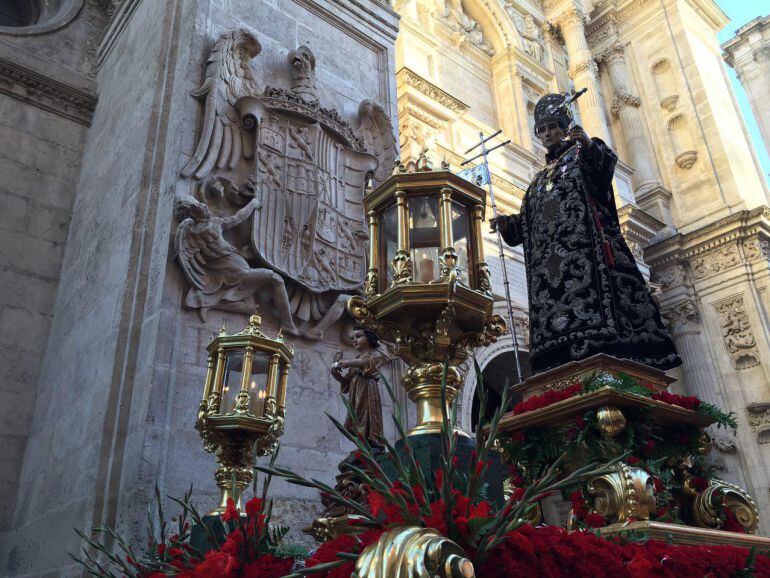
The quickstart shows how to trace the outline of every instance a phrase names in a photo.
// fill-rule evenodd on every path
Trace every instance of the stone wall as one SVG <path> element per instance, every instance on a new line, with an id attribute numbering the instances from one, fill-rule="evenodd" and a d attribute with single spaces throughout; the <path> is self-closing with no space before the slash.
<path id="1" fill-rule="evenodd" d="M 178 174 L 194 148 L 201 116 L 201 105 L 189 94 L 200 85 L 213 42 L 221 32 L 241 27 L 254 32 L 264 49 L 252 65 L 260 85 L 287 86 L 286 53 L 304 42 L 316 53 L 321 105 L 337 108 L 345 119 L 353 117 L 362 98 L 380 101 L 392 117 L 396 115 L 392 48 L 399 20 L 386 6 L 373 0 L 344 0 L 251 2 L 219 0 L 153 2 L 126 0 L 117 4 L 98 51 L 99 70 L 96 79 L 100 98 L 86 142 L 48 347 L 38 382 L 40 387 L 22 474 L 14 528 L 0 539 L 0 574 L 12 576 L 71 575 L 77 571 L 65 554 L 80 547 L 72 527 L 87 528 L 106 522 L 137 538 L 143 534 L 147 507 L 157 483 L 162 495 L 180 495 L 193 483 L 200 506 L 212 506 L 214 458 L 204 452 L 192 424 L 203 387 L 204 348 L 210 334 L 225 322 L 231 331 L 246 324 L 246 316 L 212 312 L 205 322 L 181 305 L 188 286 L 170 252 L 176 222 L 172 214 L 174 194 L 187 191 Z M 330 328 L 323 343 L 296 339 L 297 360 L 289 384 L 286 427 L 281 461 L 305 474 L 333 480 L 337 463 L 348 451 L 322 412 L 342 417 L 342 407 L 327 369 L 336 350 L 349 348 L 341 339 L 342 323 Z M 311 521 L 317 496 L 276 482 L 273 490 L 279 520 L 299 527 Z M 266 332 L 275 332 L 277 321 L 268 309 L 264 312 Z"/>
<path id="2" fill-rule="evenodd" d="M 25 36 L 15 35 L 16 29 L 3 29 L 0 33 L 0 142 L 5 143 L 0 152 L 0 357 L 3 366 L 0 372 L 0 514 L 0 533 L 11 529 L 23 457 L 32 421 L 42 360 L 45 353 L 87 129 L 96 100 L 89 74 L 93 69 L 95 46 L 104 18 L 93 2 L 89 2 L 80 9 L 80 17 L 69 26 L 49 32 L 34 33 L 36 29 L 28 30 Z"/>

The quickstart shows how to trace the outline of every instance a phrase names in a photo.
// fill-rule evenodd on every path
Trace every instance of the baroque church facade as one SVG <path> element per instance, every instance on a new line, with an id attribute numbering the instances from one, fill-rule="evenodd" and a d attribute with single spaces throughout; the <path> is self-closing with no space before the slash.
<path id="1" fill-rule="evenodd" d="M 343 303 L 360 288 L 365 270 L 366 228 L 361 201 L 368 177 L 381 182 L 398 162 L 426 155 L 459 171 L 467 149 L 498 129 L 512 142 L 494 153 L 489 163 L 500 212 L 517 212 L 528 182 L 544 163 L 544 151 L 532 135 L 534 105 L 543 93 L 589 89 L 576 103 L 577 122 L 620 154 L 614 185 L 624 236 L 653 290 L 684 362 L 674 387 L 734 412 L 740 425 L 737 437 L 715 430 L 710 458 L 723 478 L 749 489 L 762 515 L 761 535 L 770 532 L 770 207 L 767 185 L 732 92 L 724 62 L 735 68 L 748 93 L 767 146 L 770 111 L 762 97 L 769 87 L 770 24 L 766 17 L 750 22 L 721 48 L 715 38 L 728 19 L 710 0 L 40 0 L 0 0 L 0 175 L 0 352 L 3 362 L 0 383 L 0 576 L 72 576 L 79 572 L 66 555 L 80 547 L 74 530 L 106 523 L 140 537 L 156 484 L 164 495 L 181 496 L 192 483 L 197 501 L 205 507 L 214 499 L 213 458 L 204 452 L 193 424 L 206 372 L 204 347 L 221 326 L 239 331 L 251 311 L 260 305 L 267 333 L 281 330 L 296 352 L 287 388 L 286 415 L 280 462 L 307 476 L 332 481 L 338 464 L 350 450 L 323 413 L 343 417 L 338 385 L 328 371 L 338 351 L 350 350 L 351 323 Z M 314 492 L 275 481 L 275 517 L 297 531 L 322 509 Z M 521 250 L 505 248 L 519 348 L 526 359 L 527 333 L 525 274 Z M 498 392 L 515 373 L 511 335 L 475 353 L 485 377 Z M 502 264 L 490 234 L 485 249 L 500 313 L 505 311 Z M 459 422 L 467 432 L 474 429 L 475 376 L 469 373 L 459 403 Z M 400 380 L 399 361 L 383 368 L 390 382 Z"/>

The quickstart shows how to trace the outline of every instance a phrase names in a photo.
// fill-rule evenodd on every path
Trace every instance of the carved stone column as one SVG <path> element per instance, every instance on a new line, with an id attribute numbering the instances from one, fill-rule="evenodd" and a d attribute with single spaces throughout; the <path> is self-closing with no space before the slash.
<path id="1" fill-rule="evenodd" d="M 644 133 L 644 122 L 641 115 L 640 106 L 641 102 L 639 97 L 631 93 L 629 86 L 629 76 L 624 54 L 624 48 L 621 44 L 616 42 L 597 57 L 597 61 L 606 67 L 614 92 L 610 108 L 611 115 L 620 122 L 623 138 L 625 142 L 629 161 L 635 171 L 633 178 L 636 194 L 644 192 L 660 185 L 660 180 L 655 167 L 654 156 Z"/>
<path id="2" fill-rule="evenodd" d="M 688 394 L 696 396 L 706 402 L 721 408 L 727 407 L 718 389 L 719 379 L 717 370 L 705 339 L 697 306 L 690 298 L 665 310 L 663 314 L 683 363 L 682 372 L 685 389 Z M 712 427 L 707 430 L 713 441 L 713 449 L 709 460 L 721 471 L 720 476 L 728 480 L 746 486 L 737 452 L 735 437 L 731 433 Z M 676 267 L 683 281 L 684 272 L 681 266 Z M 661 279 L 664 285 L 670 279 Z"/>
<path id="3" fill-rule="evenodd" d="M 587 42 L 585 32 L 585 23 L 589 20 L 584 11 L 575 4 L 571 4 L 552 20 L 560 26 L 565 43 L 569 60 L 569 75 L 575 85 L 575 91 L 586 87 L 589 91 L 581 97 L 577 102 L 583 125 L 590 136 L 596 136 L 610 143 L 609 131 L 605 121 L 600 98 L 600 87 L 597 77 L 597 67 Z"/>

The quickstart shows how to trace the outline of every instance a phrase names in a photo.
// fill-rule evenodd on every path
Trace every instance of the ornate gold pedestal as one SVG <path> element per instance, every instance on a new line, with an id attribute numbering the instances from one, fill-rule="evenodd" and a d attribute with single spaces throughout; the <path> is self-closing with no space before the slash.
<path id="1" fill-rule="evenodd" d="M 709 480 L 708 486 L 698 491 L 693 486 L 692 457 L 669 457 L 666 467 L 675 473 L 683 488 L 681 496 L 689 505 L 688 526 L 649 521 L 656 510 L 656 498 L 653 479 L 643 468 L 620 462 L 608 473 L 588 480 L 587 493 L 593 504 L 593 512 L 599 514 L 609 526 L 601 530 L 607 533 L 617 533 L 631 528 L 642 527 L 657 537 L 664 529 L 675 529 L 684 541 L 706 536 L 715 541 L 706 543 L 733 543 L 743 535 L 719 530 L 724 521 L 718 510 L 722 508 L 729 510 L 747 533 L 754 534 L 758 525 L 758 512 L 752 498 L 741 488 L 717 479 Z M 570 424 L 590 410 L 595 411 L 596 425 L 607 448 L 613 447 L 613 440 L 627 427 L 627 416 L 640 414 L 629 410 L 645 409 L 656 424 L 665 427 L 690 426 L 702 431 L 700 453 L 707 452 L 711 440 L 703 430 L 715 421 L 708 415 L 641 395 L 615 389 L 609 385 L 587 393 L 580 393 L 538 409 L 518 414 L 510 413 L 501 418 L 499 430 L 505 435 L 533 428 L 555 429 Z M 665 373 L 641 364 L 604 355 L 597 355 L 582 361 L 570 363 L 533 377 L 513 387 L 513 391 L 525 399 L 551 391 L 559 391 L 584 380 L 601 376 L 619 378 L 631 375 L 640 385 L 653 392 L 664 391 L 672 381 Z M 561 466 L 567 471 L 582 465 L 579 451 Z M 573 516 L 569 513 L 566 526 L 571 529 Z M 627 519 L 640 520 L 632 524 L 624 524 Z M 727 541 L 719 542 L 720 537 L 728 537 Z"/>
<path id="2" fill-rule="evenodd" d="M 599 533 L 604 536 L 622 535 L 629 532 L 646 536 L 652 539 L 684 545 L 699 545 L 706 544 L 736 546 L 756 549 L 763 552 L 770 552 L 770 538 L 747 534 L 652 521 L 637 521 L 632 523 L 614 524 L 598 529 Z"/>

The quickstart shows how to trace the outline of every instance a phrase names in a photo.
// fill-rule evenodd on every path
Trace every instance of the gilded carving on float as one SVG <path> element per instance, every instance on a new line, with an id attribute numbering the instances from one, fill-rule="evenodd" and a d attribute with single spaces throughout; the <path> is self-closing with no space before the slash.
<path id="1" fill-rule="evenodd" d="M 472 578 L 476 576 L 472 563 L 466 556 L 465 552 L 456 544 L 432 528 L 414 527 L 400 527 L 386 532 L 378 541 L 365 548 L 357 561 L 351 578 L 391 578 L 395 577 L 414 578 Z"/>

